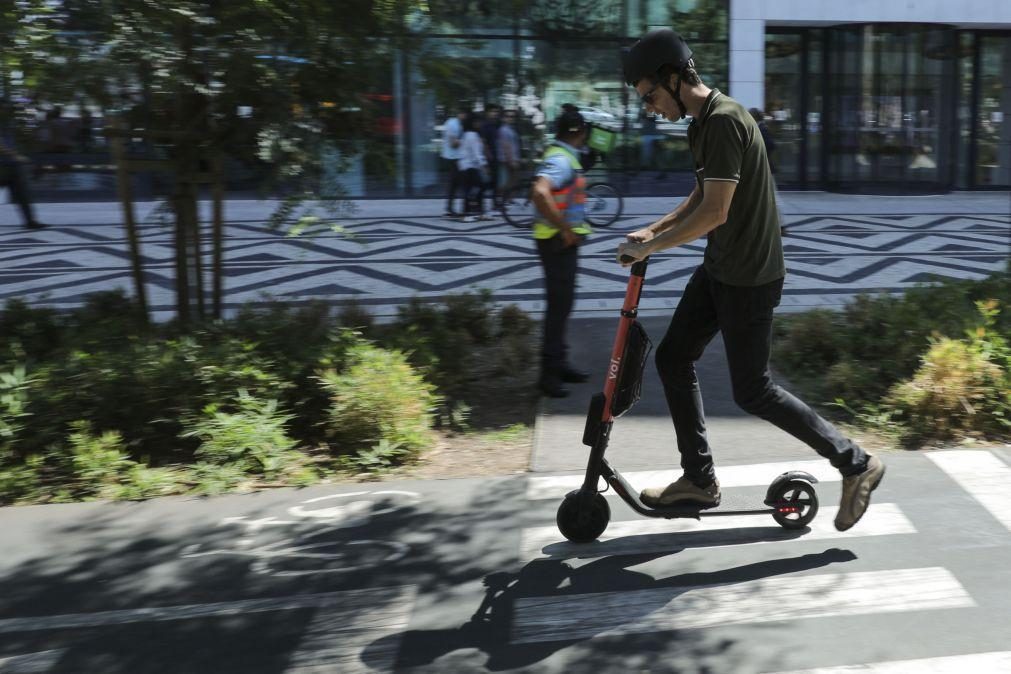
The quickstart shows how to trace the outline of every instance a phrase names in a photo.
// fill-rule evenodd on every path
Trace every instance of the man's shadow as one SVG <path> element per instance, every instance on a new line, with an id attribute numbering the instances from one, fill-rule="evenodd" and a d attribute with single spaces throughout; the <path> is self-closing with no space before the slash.
<path id="1" fill-rule="evenodd" d="M 368 645 L 362 656 L 365 664 L 389 654 L 391 649 L 398 649 L 397 668 L 427 665 L 448 654 L 461 649 L 480 649 L 489 656 L 485 666 L 490 672 L 522 667 L 543 660 L 559 650 L 583 640 L 579 638 L 552 640 L 548 636 L 532 639 L 527 634 L 513 644 L 513 622 L 517 600 L 529 598 L 564 600 L 565 596 L 606 592 L 625 592 L 671 588 L 671 595 L 663 604 L 668 605 L 681 593 L 694 587 L 713 585 L 730 585 L 808 570 L 857 559 L 852 551 L 833 548 L 820 553 L 755 563 L 712 572 L 687 573 L 660 579 L 628 568 L 665 556 L 669 552 L 605 557 L 576 568 L 561 559 L 535 560 L 524 566 L 518 573 L 494 572 L 484 578 L 485 596 L 469 620 L 458 628 L 429 630 L 412 630 L 383 637 Z M 621 608 L 628 621 L 635 621 L 659 609 L 656 603 L 630 604 Z"/>

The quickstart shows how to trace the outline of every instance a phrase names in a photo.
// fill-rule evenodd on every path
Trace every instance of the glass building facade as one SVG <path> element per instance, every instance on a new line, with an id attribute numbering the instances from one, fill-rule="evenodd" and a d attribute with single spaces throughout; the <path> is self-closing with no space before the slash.
<path id="1" fill-rule="evenodd" d="M 781 187 L 893 193 L 939 192 L 955 189 L 1008 189 L 1011 185 L 1011 61 L 1011 32 L 961 30 L 938 24 L 883 23 L 804 28 L 768 28 L 765 37 L 765 96 L 770 128 L 776 140 L 777 176 Z"/>
<path id="2" fill-rule="evenodd" d="M 412 35 L 399 50 L 385 49 L 380 39 L 372 63 L 375 86 L 367 95 L 380 119 L 373 136 L 361 139 L 361 152 L 344 178 L 351 193 L 358 196 L 441 196 L 446 185 L 445 167 L 439 161 L 442 123 L 458 104 L 480 113 L 493 103 L 517 111 L 525 163 L 532 166 L 550 137 L 551 124 L 563 103 L 577 104 L 591 121 L 617 131 L 617 146 L 595 170 L 631 194 L 684 193 L 692 185 L 684 122 L 672 123 L 645 116 L 633 92 L 621 82 L 618 50 L 650 28 L 674 26 L 690 41 L 704 82 L 728 93 L 730 0 L 431 0 L 426 11 L 408 18 Z M 1011 67 L 1011 33 L 912 23 L 849 23 L 832 26 L 765 27 L 764 109 L 776 144 L 775 160 L 778 181 L 783 188 L 908 193 L 1011 187 Z"/>
<path id="3" fill-rule="evenodd" d="M 681 191 L 679 183 L 690 184 L 685 120 L 676 124 L 645 117 L 636 96 L 621 80 L 619 50 L 650 28 L 677 26 L 693 48 L 700 73 L 707 84 L 726 91 L 728 78 L 728 0 L 430 0 L 426 11 L 407 18 L 411 35 L 395 50 L 379 39 L 369 67 L 375 71 L 374 88 L 367 95 L 379 120 L 372 135 L 361 139 L 361 152 L 343 178 L 350 193 L 360 196 L 438 196 L 444 193 L 447 179 L 439 159 L 442 125 L 457 105 L 480 113 L 493 103 L 517 111 L 523 158 L 530 167 L 550 138 L 551 125 L 564 102 L 579 106 L 588 120 L 617 132 L 617 143 L 594 171 L 634 192 L 642 182 L 653 191 Z"/>

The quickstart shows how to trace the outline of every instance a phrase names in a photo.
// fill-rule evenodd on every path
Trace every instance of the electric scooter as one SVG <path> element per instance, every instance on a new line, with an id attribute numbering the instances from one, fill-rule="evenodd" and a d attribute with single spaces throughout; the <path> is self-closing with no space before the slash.
<path id="1" fill-rule="evenodd" d="M 562 534 L 572 542 L 589 542 L 598 538 L 608 526 L 611 508 L 598 486 L 601 477 L 636 513 L 650 517 L 700 519 L 707 516 L 756 515 L 770 514 L 779 525 L 787 529 L 803 529 L 816 517 L 819 505 L 814 485 L 818 479 L 804 471 L 789 471 L 780 475 L 769 485 L 763 507 L 727 507 L 723 509 L 688 503 L 675 503 L 667 506 L 651 507 L 642 502 L 637 492 L 604 457 L 614 421 L 630 409 L 640 399 L 643 373 L 652 345 L 644 328 L 636 319 L 648 262 L 649 258 L 633 263 L 608 367 L 603 391 L 592 396 L 583 435 L 583 443 L 591 448 L 583 486 L 567 494 L 557 512 L 556 522 Z"/>

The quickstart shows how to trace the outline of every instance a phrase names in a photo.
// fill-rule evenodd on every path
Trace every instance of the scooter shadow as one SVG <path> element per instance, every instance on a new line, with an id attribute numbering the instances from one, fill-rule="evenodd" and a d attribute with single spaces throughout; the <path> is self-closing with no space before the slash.
<path id="1" fill-rule="evenodd" d="M 368 646 L 361 657 L 367 666 L 372 659 L 377 662 L 392 649 L 399 651 L 395 669 L 422 667 L 458 650 L 477 649 L 488 655 L 483 667 L 488 671 L 501 671 L 532 665 L 567 647 L 593 637 L 557 640 L 533 640 L 526 638 L 514 643 L 514 620 L 518 603 L 527 598 L 546 599 L 558 598 L 560 605 L 567 596 L 593 593 L 669 589 L 671 594 L 662 598 L 666 607 L 684 592 L 698 586 L 729 585 L 800 572 L 855 560 L 857 556 L 851 551 L 834 548 L 818 553 L 761 562 L 710 572 L 685 573 L 660 579 L 628 568 L 668 555 L 669 551 L 631 555 L 609 556 L 576 567 L 560 559 L 541 559 L 529 562 L 518 573 L 496 572 L 484 577 L 485 597 L 469 620 L 457 628 L 429 630 L 411 630 L 383 637 Z M 630 622 L 645 617 L 662 607 L 653 604 L 631 605 L 622 607 L 623 614 Z M 566 617 L 560 610 L 559 621 Z"/>
<path id="2" fill-rule="evenodd" d="M 620 525 L 611 524 L 612 537 L 587 543 L 576 543 L 561 541 L 544 545 L 540 550 L 541 555 L 553 558 L 593 558 L 605 556 L 660 552 L 670 553 L 679 552 L 686 549 L 790 541 L 803 537 L 812 530 L 808 527 L 792 530 L 785 529 L 777 525 L 769 526 L 738 527 L 723 529 L 702 529 L 695 531 L 668 531 L 620 536 Z M 618 535 L 613 535 L 617 529 Z"/>

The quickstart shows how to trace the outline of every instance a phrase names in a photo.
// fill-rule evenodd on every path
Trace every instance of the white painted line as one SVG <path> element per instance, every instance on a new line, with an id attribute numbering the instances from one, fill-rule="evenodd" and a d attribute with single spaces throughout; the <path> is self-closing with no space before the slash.
<path id="1" fill-rule="evenodd" d="M 0 674 L 47 674 L 58 661 L 66 649 L 55 649 L 14 656 L 0 658 Z"/>
<path id="2" fill-rule="evenodd" d="M 633 591 L 523 598 L 516 599 L 511 637 L 511 643 L 537 643 L 686 629 L 698 629 L 759 622 L 796 621 L 814 618 L 974 607 L 975 603 L 947 568 L 929 568 L 812 575 L 788 575 L 730 584 L 664 587 Z"/>
<path id="3" fill-rule="evenodd" d="M 979 450 L 953 450 L 928 453 L 927 457 L 952 478 L 1011 532 L 1011 468 L 992 453 Z"/>
<path id="4" fill-rule="evenodd" d="M 1011 674 L 1011 651 L 1005 651 L 900 661 L 883 662 L 866 664 L 799 670 L 780 674 L 955 674 L 963 674 L 967 672 L 978 672 L 988 674 Z"/>
<path id="5" fill-rule="evenodd" d="M 793 470 L 801 470 L 809 473 L 822 482 L 841 482 L 841 474 L 824 459 L 787 462 L 779 462 L 717 467 L 717 475 L 722 488 L 749 486 L 766 486 L 782 473 Z M 527 481 L 527 500 L 562 499 L 569 491 L 579 488 L 583 483 L 584 475 L 575 475 L 532 477 Z M 681 470 L 670 469 L 657 471 L 635 471 L 622 475 L 631 484 L 640 490 L 649 486 L 666 485 L 676 480 L 681 474 Z M 604 496 L 614 496 L 614 491 L 607 491 Z"/>
<path id="6" fill-rule="evenodd" d="M 0 619 L 0 634 L 5 634 L 30 631 L 90 628 L 145 622 L 153 622 L 240 615 L 251 613 L 310 608 L 340 610 L 344 616 L 345 630 L 360 629 L 365 625 L 371 628 L 400 625 L 400 617 L 405 612 L 398 602 L 413 596 L 413 587 L 386 587 L 325 593 L 319 593 L 259 599 L 249 599 L 227 602 L 116 610 L 100 612 Z"/>
<path id="7" fill-rule="evenodd" d="M 344 606 L 317 610 L 284 674 L 329 674 L 333 672 L 344 674 L 374 674 L 378 672 L 392 672 L 400 645 L 399 633 L 406 629 L 416 596 L 415 587 L 392 588 L 397 594 L 386 597 L 386 605 L 378 607 L 365 607 L 365 613 L 350 613 Z"/>
<path id="8" fill-rule="evenodd" d="M 857 526 L 846 532 L 835 531 L 833 521 L 838 508 L 834 506 L 822 507 L 807 532 L 788 531 L 776 524 L 771 515 L 724 516 L 704 518 L 703 522 L 691 519 L 641 519 L 612 522 L 596 542 L 585 544 L 569 543 L 555 526 L 529 528 L 522 531 L 520 552 L 522 561 L 544 558 L 563 558 L 596 557 L 732 545 L 769 543 L 800 538 L 804 540 L 826 540 L 916 533 L 915 527 L 895 503 L 872 504 Z"/>

